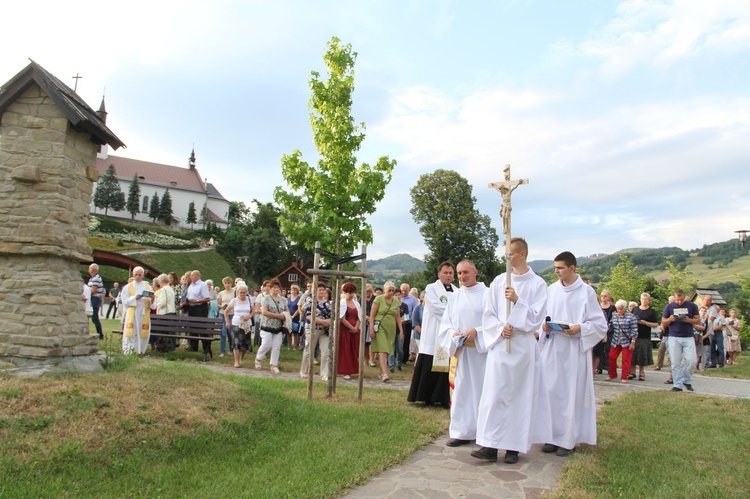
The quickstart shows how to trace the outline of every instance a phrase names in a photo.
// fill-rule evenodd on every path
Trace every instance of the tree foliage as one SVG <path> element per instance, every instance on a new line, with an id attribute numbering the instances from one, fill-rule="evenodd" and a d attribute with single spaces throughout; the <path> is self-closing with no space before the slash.
<path id="1" fill-rule="evenodd" d="M 620 261 L 612 270 L 610 276 L 605 279 L 600 288 L 609 290 L 613 299 L 639 302 L 641 293 L 646 292 L 646 277 L 633 263 L 627 255 L 620 255 Z"/>
<path id="2" fill-rule="evenodd" d="M 159 219 L 168 225 L 171 221 L 173 216 L 172 202 L 171 195 L 168 188 L 163 194 L 161 202 L 159 206 Z"/>
<path id="3" fill-rule="evenodd" d="M 351 112 L 354 83 L 354 66 L 357 55 L 349 44 L 342 45 L 338 38 L 333 37 L 328 43 L 324 58 L 328 80 L 323 81 L 319 73 L 312 70 L 310 79 L 311 97 L 309 102 L 311 125 L 315 142 L 320 158 L 315 166 L 303 160 L 301 152 L 297 149 L 291 155 L 283 154 L 281 162 L 282 174 L 289 188 L 276 187 L 273 198 L 283 209 L 279 219 L 283 233 L 310 250 L 318 240 L 324 249 L 333 252 L 349 253 L 360 243 L 370 243 L 373 239 L 371 226 L 367 222 L 367 217 L 375 211 L 377 202 L 382 200 L 396 162 L 383 155 L 373 166 L 364 163 L 357 167 L 355 155 L 365 138 L 365 123 L 355 124 Z"/>
<path id="4" fill-rule="evenodd" d="M 189 204 L 186 222 L 190 224 L 191 228 L 191 230 L 193 229 L 193 225 L 197 222 L 197 216 L 195 206 L 195 204 L 192 200 Z M 230 205 L 231 207 L 231 202 Z"/>
<path id="5" fill-rule="evenodd" d="M 110 208 L 116 211 L 122 210 L 125 206 L 125 199 L 116 176 L 116 170 L 114 165 L 110 164 L 107 169 L 105 175 L 101 177 L 97 184 L 97 187 L 93 197 L 95 207 L 105 210 L 105 216 Z"/>
<path id="6" fill-rule="evenodd" d="M 242 269 L 237 258 L 248 257 L 244 267 L 250 280 L 257 283 L 278 274 L 294 262 L 312 260 L 312 252 L 292 243 L 281 231 L 279 221 L 282 211 L 271 203 L 263 203 L 254 199 L 255 208 L 254 213 L 243 203 L 230 203 L 228 230 L 220 234 L 219 250 L 238 270 Z"/>
<path id="7" fill-rule="evenodd" d="M 489 282 L 498 274 L 502 272 L 503 267 L 497 256 L 498 236 L 490 221 L 489 217 L 480 213 L 475 207 L 476 200 L 472 193 L 472 188 L 466 179 L 454 171 L 439 169 L 432 173 L 422 175 L 410 192 L 413 206 L 411 212 L 416 223 L 420 225 L 420 232 L 429 251 L 425 258 L 426 269 L 424 274 L 434 280 L 440 262 L 450 260 L 455 264 L 464 259 L 472 260 L 479 271 L 480 279 Z"/>
<path id="8" fill-rule="evenodd" d="M 134 175 L 130 185 L 127 199 L 126 204 L 126 209 L 131 215 L 131 219 L 133 219 L 140 209 L 140 187 L 137 173 L 134 173 Z"/>
<path id="9" fill-rule="evenodd" d="M 148 214 L 149 218 L 154 222 L 158 219 L 160 219 L 160 201 L 157 192 L 155 192 L 150 202 Z"/>

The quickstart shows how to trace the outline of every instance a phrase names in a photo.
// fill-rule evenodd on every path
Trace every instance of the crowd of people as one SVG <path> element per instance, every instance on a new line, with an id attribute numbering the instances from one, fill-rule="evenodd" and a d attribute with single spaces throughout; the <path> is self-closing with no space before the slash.
<path id="1" fill-rule="evenodd" d="M 277 279 L 266 280 L 253 293 L 241 279 L 222 278 L 223 291 L 195 269 L 182 275 L 164 274 L 148 283 L 140 266 L 133 269 L 131 278 L 121 288 L 115 283 L 107 294 L 95 263 L 91 265 L 84 300 L 91 300 L 92 321 L 100 338 L 102 334 L 99 318 L 105 300 L 110 301 L 106 316 L 121 317 L 123 324 L 122 352 L 142 355 L 156 343 L 150 340 L 150 314 L 223 317 L 219 356 L 232 355 L 235 367 L 240 368 L 247 352 L 258 346 L 253 367 L 261 370 L 267 356 L 271 373 L 278 374 L 281 348 L 304 349 L 299 374 L 307 380 L 318 363 L 321 381 L 327 381 L 332 370 L 329 345 L 331 334 L 336 334 L 336 374 L 348 379 L 359 374 L 360 340 L 364 336 L 366 363 L 377 370 L 380 381 L 389 382 L 389 375 L 413 361 L 414 369 L 407 400 L 451 409 L 449 446 L 460 446 L 475 441 L 481 447 L 470 454 L 481 460 L 496 461 L 498 449 L 505 449 L 504 462 L 514 463 L 536 443 L 543 444 L 542 450 L 567 457 L 579 443 L 596 444 L 595 375 L 607 373 L 607 380 L 645 380 L 645 367 L 653 365 L 652 330 L 660 326 L 662 339 L 655 370 L 661 370 L 666 357 L 673 391 L 692 390 L 693 370 L 720 368 L 734 363 L 739 352 L 741 323 L 735 310 L 720 309 L 707 295 L 700 309 L 677 288 L 660 315 L 651 306 L 651 295 L 642 292 L 639 303 L 614 298 L 608 289 L 599 294 L 576 273 L 577 260 L 571 252 L 562 252 L 553 259 L 557 281 L 549 286 L 527 265 L 528 245 L 522 238 L 512 238 L 507 273 L 497 276 L 489 287 L 477 280 L 477 268 L 469 261 L 440 263 L 435 280 L 421 294 L 407 283 L 388 282 L 375 288 L 368 284 L 362 295 L 352 281 L 341 286 L 338 330 L 333 332 L 332 290 L 320 281 L 313 297 L 313 283 L 308 281 L 304 292 L 294 283 L 287 293 Z M 212 356 L 210 340 L 204 340 L 202 350 Z M 190 340 L 186 349 L 198 351 L 198 340 Z M 171 340 L 163 348 L 177 348 Z M 452 284 L 457 274 L 460 287 Z"/>

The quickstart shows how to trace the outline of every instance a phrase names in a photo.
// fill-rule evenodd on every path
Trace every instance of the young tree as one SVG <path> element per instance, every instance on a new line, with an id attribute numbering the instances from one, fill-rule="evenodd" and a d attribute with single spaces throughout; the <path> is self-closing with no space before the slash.
<path id="1" fill-rule="evenodd" d="M 282 174 L 289 188 L 276 187 L 273 198 L 283 209 L 279 218 L 283 233 L 292 240 L 313 248 L 316 241 L 320 241 L 323 249 L 341 254 L 350 253 L 360 243 L 370 243 L 373 239 L 371 226 L 367 222 L 367 217 L 375 211 L 377 202 L 382 200 L 396 162 L 383 155 L 373 166 L 364 163 L 357 167 L 355 155 L 365 138 L 365 123 L 355 124 L 351 115 L 352 95 L 354 88 L 354 66 L 357 55 L 349 44 L 342 45 L 338 38 L 334 37 L 328 42 L 324 58 L 328 80 L 322 81 L 319 72 L 311 71 L 310 120 L 316 147 L 320 157 L 316 166 L 303 161 L 301 152 L 297 149 L 290 155 L 282 155 Z M 306 215 L 313 223 L 303 222 Z"/>
<path id="2" fill-rule="evenodd" d="M 154 222 L 158 219 L 160 219 L 160 201 L 157 192 L 155 192 L 150 202 L 148 214 L 149 218 Z"/>
<path id="3" fill-rule="evenodd" d="M 134 175 L 130 185 L 126 205 L 126 209 L 131 215 L 131 219 L 134 219 L 135 215 L 140 212 L 140 189 L 137 172 Z"/>
<path id="4" fill-rule="evenodd" d="M 623 299 L 627 301 L 634 301 L 639 302 L 641 293 L 645 292 L 647 287 L 647 282 L 646 277 L 632 262 L 628 256 L 624 255 L 620 255 L 620 261 L 612 270 L 609 277 L 605 279 L 600 288 L 609 290 L 614 300 Z"/>
<path id="5" fill-rule="evenodd" d="M 190 224 L 191 228 L 191 230 L 193 229 L 193 225 L 197 222 L 197 218 L 195 206 L 194 202 L 191 201 L 189 204 L 186 222 Z"/>
<path id="6" fill-rule="evenodd" d="M 171 222 L 173 215 L 172 202 L 170 193 L 168 188 L 163 195 L 159 208 L 159 216 L 158 218 L 166 224 L 168 224 Z"/>
<path id="7" fill-rule="evenodd" d="M 207 223 L 209 222 L 208 217 L 208 212 L 207 203 L 204 202 L 204 204 L 201 210 L 199 218 L 199 222 L 202 226 L 204 230 L 207 228 Z"/>
<path id="8" fill-rule="evenodd" d="M 104 176 L 100 177 L 93 199 L 95 207 L 105 209 L 105 216 L 108 212 L 108 208 L 117 211 L 122 210 L 125 206 L 125 200 L 116 176 L 116 170 L 113 164 L 110 164 Z"/>
<path id="9" fill-rule="evenodd" d="M 422 175 L 410 192 L 413 206 L 410 212 L 419 226 L 429 252 L 425 257 L 425 275 L 433 280 L 440 262 L 450 260 L 455 266 L 460 260 L 467 259 L 474 261 L 482 280 L 489 282 L 502 271 L 502 265 L 496 254 L 499 240 L 496 230 L 491 226 L 490 218 L 475 209 L 476 200 L 472 193 L 472 188 L 466 179 L 454 171 L 439 169 L 433 173 Z"/>

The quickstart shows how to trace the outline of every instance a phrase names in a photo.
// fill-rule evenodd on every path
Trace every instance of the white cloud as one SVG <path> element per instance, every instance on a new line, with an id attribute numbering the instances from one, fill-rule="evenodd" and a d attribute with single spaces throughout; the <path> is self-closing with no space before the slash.
<path id="1" fill-rule="evenodd" d="M 659 1 L 655 0 L 628 0 L 618 4 L 616 16 L 593 36 L 579 45 L 582 54 L 602 59 L 601 75 L 606 79 L 618 79 L 641 64 L 660 71 L 680 61 L 707 55 L 733 54 L 750 48 L 750 3 L 742 0 L 716 0 L 712 1 L 692 0 Z"/>

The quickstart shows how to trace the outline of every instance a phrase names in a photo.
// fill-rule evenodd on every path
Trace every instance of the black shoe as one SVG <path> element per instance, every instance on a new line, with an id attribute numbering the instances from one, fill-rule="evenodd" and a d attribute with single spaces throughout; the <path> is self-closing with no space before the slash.
<path id="1" fill-rule="evenodd" d="M 471 456 L 480 459 L 490 462 L 497 462 L 497 449 L 486 447 L 482 447 L 478 449 L 471 452 Z"/>
<path id="2" fill-rule="evenodd" d="M 573 451 L 575 449 L 566 449 L 562 447 L 557 447 L 559 448 L 555 451 L 556 456 L 563 457 L 569 456 Z"/>
<path id="3" fill-rule="evenodd" d="M 693 392 L 694 390 L 691 384 L 685 383 L 684 382 L 684 387 L 689 391 Z"/>
<path id="4" fill-rule="evenodd" d="M 390 373 L 394 373 L 394 369 L 395 371 L 394 367 L 390 367 Z"/>
<path id="5" fill-rule="evenodd" d="M 511 451 L 509 450 L 505 452 L 504 462 L 509 464 L 513 464 L 517 463 L 519 459 L 519 455 L 518 451 Z"/>
<path id="6" fill-rule="evenodd" d="M 542 446 L 542 451 L 546 453 L 552 453 L 557 451 L 558 450 L 558 446 L 551 444 L 547 443 Z"/>
<path id="7" fill-rule="evenodd" d="M 636 378 L 635 374 L 629 374 L 627 378 L 629 380 L 634 380 Z"/>
<path id="8" fill-rule="evenodd" d="M 708 369 L 718 368 L 717 367 L 716 365 L 715 365 L 710 365 L 705 367 Z"/>
<path id="9" fill-rule="evenodd" d="M 449 447 L 457 447 L 471 443 L 471 440 L 457 439 L 453 438 L 449 439 L 446 445 Z"/>
<path id="10" fill-rule="evenodd" d="M 682 389 L 677 387 L 674 387 L 670 390 L 673 392 L 680 392 L 684 391 Z"/>

